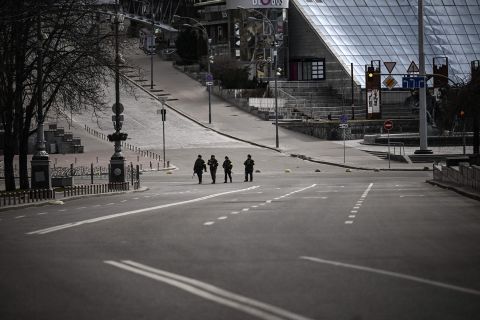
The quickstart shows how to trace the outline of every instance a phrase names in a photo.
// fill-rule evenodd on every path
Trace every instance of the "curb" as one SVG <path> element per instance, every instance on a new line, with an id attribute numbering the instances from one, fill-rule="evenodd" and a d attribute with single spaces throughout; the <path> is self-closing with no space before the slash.
<path id="1" fill-rule="evenodd" d="M 230 135 L 210 127 L 204 124 L 198 120 L 183 112 L 173 107 L 166 102 L 165 101 L 164 105 L 175 112 L 199 125 L 204 128 L 208 129 L 216 133 L 235 140 L 256 146 L 262 148 L 267 149 L 288 155 L 293 157 L 297 155 L 285 153 L 280 149 L 260 144 L 240 138 Z M 419 169 L 415 168 L 395 169 L 379 168 L 380 169 L 372 168 L 360 167 L 337 163 L 319 160 L 315 160 L 307 157 L 302 160 L 328 165 L 352 169 L 359 170 L 370 171 L 374 171 L 378 170 L 383 171 L 431 171 L 430 169 L 426 170 L 423 168 Z M 161 101 L 156 96 L 130 78 L 123 74 L 122 76 L 156 100 Z"/>
<path id="2" fill-rule="evenodd" d="M 444 189 L 451 190 L 459 194 L 464 196 L 475 200 L 480 201 L 480 194 L 474 193 L 457 186 L 452 185 L 432 180 L 426 180 L 426 183 L 443 188 Z"/>
<path id="3" fill-rule="evenodd" d="M 99 197 L 117 195 L 131 193 L 140 192 L 144 192 L 150 189 L 147 187 L 142 187 L 136 190 L 122 191 L 111 192 L 107 193 L 93 194 L 73 196 L 63 198 L 59 199 L 52 199 L 29 203 L 15 205 L 2 207 L 0 208 L 0 212 L 8 211 L 26 208 L 33 207 L 41 206 L 52 205 L 51 201 L 67 201 L 80 199 L 87 198 Z"/>

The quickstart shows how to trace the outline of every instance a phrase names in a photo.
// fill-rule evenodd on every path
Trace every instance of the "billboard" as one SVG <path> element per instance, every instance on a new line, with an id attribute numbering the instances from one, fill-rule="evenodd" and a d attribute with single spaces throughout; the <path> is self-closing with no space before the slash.
<path id="1" fill-rule="evenodd" d="M 249 9 L 253 9 L 276 8 L 288 8 L 289 0 L 226 0 L 226 9 L 228 10 L 242 8 Z"/>

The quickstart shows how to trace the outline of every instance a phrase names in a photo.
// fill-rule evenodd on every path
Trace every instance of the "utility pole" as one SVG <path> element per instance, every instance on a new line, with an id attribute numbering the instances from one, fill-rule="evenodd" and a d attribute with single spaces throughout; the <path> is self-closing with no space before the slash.
<path id="1" fill-rule="evenodd" d="M 433 151 L 428 149 L 427 127 L 426 104 L 426 81 L 424 81 L 424 86 L 419 88 L 419 127 L 420 149 L 415 150 L 415 154 L 431 154 Z M 425 80 L 425 66 L 424 43 L 424 5 L 423 0 L 418 0 L 418 41 L 419 63 L 419 76 Z"/>

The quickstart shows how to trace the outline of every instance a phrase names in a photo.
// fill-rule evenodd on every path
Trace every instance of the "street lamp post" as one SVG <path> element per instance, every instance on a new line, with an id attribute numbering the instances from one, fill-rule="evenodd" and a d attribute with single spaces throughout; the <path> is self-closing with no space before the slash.
<path id="1" fill-rule="evenodd" d="M 209 124 L 213 123 L 212 122 L 211 105 L 211 85 L 209 84 L 213 79 L 211 75 L 211 40 L 208 35 L 207 29 L 197 20 L 193 18 L 176 15 L 174 15 L 173 18 L 186 19 L 193 21 L 196 24 L 194 25 L 186 23 L 182 25 L 188 27 L 195 28 L 201 31 L 205 38 L 207 42 L 207 77 L 206 82 L 208 93 L 208 114 Z"/>
<path id="2" fill-rule="evenodd" d="M 36 152 L 33 156 L 31 162 L 31 188 L 37 188 L 48 189 L 51 187 L 50 164 L 49 156 L 46 150 L 45 144 L 44 129 L 43 98 L 43 42 L 41 28 L 41 16 L 39 12 L 38 16 L 37 27 L 37 105 L 37 129 Z"/>
<path id="3" fill-rule="evenodd" d="M 153 67 L 154 63 L 153 58 L 155 51 L 156 42 L 155 35 L 155 23 L 154 18 L 155 18 L 153 10 L 153 1 L 150 2 L 151 20 L 152 32 L 150 45 L 153 44 L 154 46 L 153 52 L 152 52 L 150 47 L 149 49 L 151 57 L 151 83 L 150 87 L 152 91 L 153 89 Z"/>
<path id="4" fill-rule="evenodd" d="M 269 24 L 270 28 L 274 34 L 274 40 L 271 47 L 273 53 L 274 63 L 274 70 L 273 74 L 274 78 L 274 90 L 275 112 L 275 142 L 276 148 L 279 148 L 279 144 L 278 121 L 278 101 L 277 84 L 278 62 L 278 47 L 275 35 L 273 23 L 271 21 L 265 14 L 258 10 L 254 9 L 247 9 L 238 5 L 238 8 L 259 13 L 263 17 L 262 22 L 265 21 Z M 254 17 L 249 17 L 250 20 L 260 20 Z"/>
<path id="5" fill-rule="evenodd" d="M 119 84 L 120 80 L 119 65 L 120 60 L 119 51 L 119 27 L 120 21 L 123 16 L 120 16 L 118 12 L 118 0 L 115 0 L 115 17 L 114 21 L 115 25 L 115 102 L 112 108 L 114 115 L 112 116 L 115 132 L 107 137 L 109 140 L 114 142 L 114 153 L 111 158 L 110 163 L 109 183 L 121 182 L 125 182 L 126 178 L 125 158 L 122 153 L 122 148 L 121 141 L 125 141 L 127 137 L 127 133 L 121 133 L 121 130 L 123 122 L 123 106 L 120 102 L 120 93 Z"/>

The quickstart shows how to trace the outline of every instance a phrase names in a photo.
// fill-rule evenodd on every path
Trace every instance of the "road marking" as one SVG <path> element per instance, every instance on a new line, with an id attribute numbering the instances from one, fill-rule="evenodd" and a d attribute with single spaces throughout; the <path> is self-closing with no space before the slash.
<path id="1" fill-rule="evenodd" d="M 255 205 L 252 205 L 251 208 L 257 208 L 259 206 Z"/>
<path id="2" fill-rule="evenodd" d="M 114 205 L 116 203 L 107 203 L 106 206 Z"/>
<path id="3" fill-rule="evenodd" d="M 310 196 L 306 197 L 302 197 L 302 199 L 325 199 L 328 197 L 314 196 Z"/>
<path id="4" fill-rule="evenodd" d="M 97 205 L 99 204 L 92 206 L 94 207 L 100 207 L 102 205 Z"/>
<path id="5" fill-rule="evenodd" d="M 271 203 L 272 201 L 273 200 L 269 200 L 265 201 L 265 203 Z"/>
<path id="6" fill-rule="evenodd" d="M 400 198 L 409 197 L 424 197 L 424 195 L 400 195 Z"/>
<path id="7" fill-rule="evenodd" d="M 133 261 L 124 260 L 120 262 L 112 261 L 104 261 L 106 264 L 164 283 L 218 304 L 223 305 L 261 319 L 268 320 L 312 320 L 305 317 L 266 303 L 243 296 L 220 288 L 201 281 L 147 266 Z"/>
<path id="8" fill-rule="evenodd" d="M 353 215 L 349 215 L 348 217 L 351 218 L 355 218 L 357 216 Z"/>
<path id="9" fill-rule="evenodd" d="M 66 209 L 60 209 L 57 211 L 62 212 L 66 211 Z"/>
<path id="10" fill-rule="evenodd" d="M 232 211 L 231 214 L 234 215 L 240 213 L 237 211 Z"/>
<path id="11" fill-rule="evenodd" d="M 29 234 L 27 235 L 36 234 L 44 234 L 69 228 L 77 227 L 86 224 L 94 223 L 106 220 L 113 219 L 125 216 L 137 214 L 161 209 L 180 205 L 193 203 L 229 194 L 241 192 L 255 189 L 260 186 L 253 186 L 248 188 L 242 189 L 233 190 L 225 192 L 213 194 L 202 197 L 184 201 L 166 204 L 153 207 L 144 208 L 135 210 L 112 214 L 91 219 L 83 220 L 75 222 L 65 224 L 43 229 L 32 231 L 25 234 Z"/>
<path id="12" fill-rule="evenodd" d="M 354 206 L 353 209 L 359 209 L 361 207 L 359 206 Z"/>
<path id="13" fill-rule="evenodd" d="M 25 217 L 25 215 L 19 215 L 21 216 L 16 216 L 15 219 L 20 219 Z"/>
<path id="14" fill-rule="evenodd" d="M 49 213 L 47 212 L 39 212 L 41 213 L 37 213 L 37 215 L 44 215 Z"/>
<path id="15" fill-rule="evenodd" d="M 139 199 L 138 197 L 136 197 L 132 199 L 136 200 L 140 200 Z"/>
<path id="16" fill-rule="evenodd" d="M 216 222 L 210 221 L 206 222 L 205 221 L 204 225 L 209 226 L 214 224 Z"/>
<path id="17" fill-rule="evenodd" d="M 358 211 L 356 210 L 351 210 L 350 213 L 358 213 Z"/>
<path id="18" fill-rule="evenodd" d="M 352 220 L 349 220 L 345 221 L 345 224 L 353 224 L 353 221 Z"/>
<path id="19" fill-rule="evenodd" d="M 79 210 L 88 208 L 86 207 L 77 207 L 76 209 Z"/>
<path id="20" fill-rule="evenodd" d="M 480 296 L 480 291 L 468 288 L 453 285 L 445 283 L 427 279 L 409 275 L 380 269 L 373 268 L 357 265 L 349 264 L 336 261 L 326 260 L 318 258 L 305 256 L 301 256 L 300 259 L 307 260 L 319 263 L 332 265 L 337 267 L 341 267 L 369 272 L 388 276 L 412 281 L 426 284 L 443 288 L 447 289 Z"/>
<path id="21" fill-rule="evenodd" d="M 224 220 L 228 218 L 227 216 L 222 216 L 217 218 L 219 220 Z"/>
<path id="22" fill-rule="evenodd" d="M 245 211 L 243 212 L 248 211 L 249 211 L 249 208 L 243 208 L 242 211 Z"/>
<path id="23" fill-rule="evenodd" d="M 122 200 L 119 202 L 123 203 L 127 201 L 128 200 Z"/>
<path id="24" fill-rule="evenodd" d="M 280 197 L 277 197 L 273 199 L 278 200 L 282 198 Z"/>
<path id="25" fill-rule="evenodd" d="M 261 203 L 258 205 L 263 206 L 265 205 L 265 203 Z"/>

